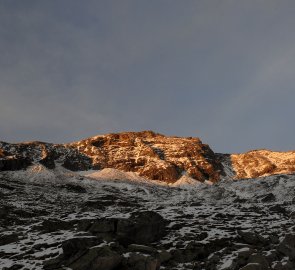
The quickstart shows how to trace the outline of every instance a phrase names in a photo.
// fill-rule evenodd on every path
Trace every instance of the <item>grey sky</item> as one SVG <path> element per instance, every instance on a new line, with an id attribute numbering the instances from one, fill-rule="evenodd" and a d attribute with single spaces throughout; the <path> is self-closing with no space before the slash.
<path id="1" fill-rule="evenodd" d="M 218 152 L 238 152 L 258 148 L 269 148 L 275 150 L 286 150 L 295 149 L 294 103 L 295 99 L 295 1 L 250 0 L 244 1 L 224 0 L 133 0 L 78 1 L 70 0 L 25 1 L 13 0 L 0 0 L 0 140 L 9 141 L 40 140 L 54 142 L 66 142 L 102 133 L 150 129 L 167 135 L 198 136 Z"/>

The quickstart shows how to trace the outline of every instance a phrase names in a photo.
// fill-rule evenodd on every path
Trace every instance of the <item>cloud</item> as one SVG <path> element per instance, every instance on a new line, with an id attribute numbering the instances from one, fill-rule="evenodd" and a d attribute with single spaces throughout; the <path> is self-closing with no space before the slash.
<path id="1" fill-rule="evenodd" d="M 152 129 L 159 132 L 182 136 L 200 136 L 216 150 L 225 152 L 242 151 L 255 147 L 268 147 L 282 150 L 292 148 L 294 128 L 289 125 L 292 112 L 290 104 L 294 97 L 293 93 L 295 56 L 293 52 L 295 39 L 293 31 L 295 3 L 288 1 L 279 2 L 275 1 L 188 1 L 184 3 L 179 1 L 90 1 L 86 4 L 79 1 L 26 1 L 26 5 L 19 1 L 0 2 L 0 108 L 0 140 L 15 141 L 36 139 L 58 142 L 70 141 L 100 133 L 130 130 Z"/>

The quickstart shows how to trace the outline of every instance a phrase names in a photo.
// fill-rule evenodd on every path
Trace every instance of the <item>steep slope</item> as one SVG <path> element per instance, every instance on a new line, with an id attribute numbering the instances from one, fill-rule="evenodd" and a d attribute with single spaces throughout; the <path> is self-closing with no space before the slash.
<path id="1" fill-rule="evenodd" d="M 129 171 L 138 173 L 138 175 L 149 179 L 174 183 L 184 174 L 197 180 L 202 181 L 208 180 L 214 182 L 219 180 L 223 168 L 208 145 L 204 144 L 197 138 L 192 138 L 170 137 L 155 133 L 151 131 L 144 131 L 142 132 L 127 132 L 115 134 L 110 134 L 93 137 L 80 141 L 68 144 L 52 144 L 40 142 L 31 142 L 16 144 L 12 144 L 0 142 L 0 170 L 15 170 L 24 169 L 33 164 L 39 163 L 50 169 L 54 168 L 57 163 L 70 170 L 76 171 L 80 170 L 112 168 L 129 172 Z"/>

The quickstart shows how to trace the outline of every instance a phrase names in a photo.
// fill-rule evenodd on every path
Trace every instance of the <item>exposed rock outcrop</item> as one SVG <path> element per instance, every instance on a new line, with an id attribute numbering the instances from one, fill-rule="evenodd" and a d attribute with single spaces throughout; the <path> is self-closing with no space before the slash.
<path id="1" fill-rule="evenodd" d="M 197 138 L 192 138 L 170 137 L 155 133 L 151 131 L 144 131 L 142 132 L 127 132 L 115 134 L 110 134 L 93 137 L 80 141 L 68 144 L 52 144 L 40 142 L 32 142 L 16 144 L 0 143 L 0 170 L 13 170 L 24 169 L 31 164 L 40 163 L 50 169 L 54 168 L 57 163 L 70 170 L 75 171 L 93 169 L 113 168 L 125 171 L 137 172 L 140 176 L 150 179 L 170 182 L 174 182 L 185 174 L 197 180 L 202 181 L 209 180 L 216 183 L 219 179 L 222 168 L 214 153 L 208 145 L 204 144 Z"/>
<path id="2" fill-rule="evenodd" d="M 126 132 L 101 135 L 68 144 L 53 144 L 41 142 L 29 142 L 14 144 L 0 142 L 0 171 L 23 170 L 34 164 L 41 164 L 49 169 L 54 169 L 58 164 L 71 171 L 82 171 L 91 169 L 100 170 L 109 168 L 127 172 L 132 172 L 140 177 L 148 179 L 174 183 L 183 176 L 203 182 L 207 180 L 215 183 L 223 176 L 233 179 L 254 178 L 277 174 L 288 174 L 295 173 L 295 151 L 283 152 L 277 152 L 266 150 L 256 150 L 240 154 L 215 154 L 208 145 L 202 143 L 199 138 L 187 137 L 166 136 L 150 131 L 141 132 Z"/>
<path id="3" fill-rule="evenodd" d="M 175 182 L 184 173 L 200 181 L 209 180 L 216 182 L 219 178 L 222 167 L 216 159 L 214 153 L 209 146 L 204 144 L 197 138 L 192 138 L 170 137 L 155 133 L 151 131 L 145 131 L 141 132 L 128 132 L 98 136 L 70 144 L 68 146 L 76 148 L 81 152 L 89 157 L 91 157 L 95 168 L 104 168 L 109 167 L 119 169 L 125 171 L 131 171 L 136 172 L 140 175 L 149 179 L 158 180 L 169 182 Z"/>
<path id="4" fill-rule="evenodd" d="M 73 171 L 91 169 L 91 159 L 82 153 L 80 153 L 77 149 L 65 147 L 64 145 L 58 144 L 53 144 L 41 142 L 29 142 L 12 144 L 4 142 L 0 142 L 0 171 L 20 170 L 25 169 L 30 165 L 39 163 L 49 169 L 54 169 L 56 164 L 61 164 L 66 168 Z"/>
<path id="5" fill-rule="evenodd" d="M 283 152 L 278 152 L 267 150 L 255 150 L 240 154 L 232 154 L 231 157 L 232 167 L 235 173 L 235 179 L 250 178 L 255 178 L 260 177 L 277 174 L 289 174 L 295 172 L 295 151 Z"/>

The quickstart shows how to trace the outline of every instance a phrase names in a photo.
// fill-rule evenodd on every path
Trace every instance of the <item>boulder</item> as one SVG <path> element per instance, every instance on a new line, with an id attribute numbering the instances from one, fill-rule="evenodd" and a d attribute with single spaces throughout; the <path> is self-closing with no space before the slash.
<path id="1" fill-rule="evenodd" d="M 245 265 L 248 261 L 249 258 L 254 251 L 254 250 L 248 247 L 244 247 L 246 248 L 239 249 L 237 252 L 237 265 L 240 266 Z"/>
<path id="2" fill-rule="evenodd" d="M 278 245 L 277 250 L 280 253 L 288 257 L 291 261 L 295 261 L 295 234 L 286 234 L 282 242 Z"/>
<path id="3" fill-rule="evenodd" d="M 69 257 L 72 256 L 78 252 L 82 250 L 85 250 L 102 242 L 95 237 L 77 237 L 75 238 L 69 239 L 63 242 L 62 245 L 63 253 L 65 257 Z"/>
<path id="4" fill-rule="evenodd" d="M 88 230 L 89 231 L 94 234 L 101 233 L 114 233 L 116 228 L 116 220 L 114 219 L 110 219 L 102 218 L 104 219 L 99 219 L 94 221 Z"/>
<path id="5" fill-rule="evenodd" d="M 89 249 L 80 257 L 75 261 L 67 265 L 70 269 L 75 270 L 112 270 L 117 268 L 120 264 L 122 260 L 122 256 L 113 251 L 107 246 L 102 246 L 104 247 L 93 247 Z"/>
<path id="6" fill-rule="evenodd" d="M 63 243 L 63 251 L 65 252 L 58 257 L 45 262 L 43 268 L 48 270 L 51 269 L 65 269 L 65 267 L 74 270 L 109 270 L 118 269 L 117 267 L 119 266 L 122 260 L 122 256 L 114 251 L 108 246 L 95 245 L 97 241 L 93 238 L 88 239 L 86 238 L 74 238 L 76 239 L 71 239 Z"/>
<path id="7" fill-rule="evenodd" d="M 92 234 L 105 240 L 109 242 L 110 241 L 115 238 L 115 233 L 117 221 L 116 219 L 106 219 L 105 218 L 101 219 L 95 220 L 89 228 L 88 231 Z"/>
<path id="8" fill-rule="evenodd" d="M 160 252 L 159 250 L 157 257 L 160 263 L 163 263 L 169 261 L 172 257 L 171 253 L 165 250 L 161 250 Z"/>
<path id="9" fill-rule="evenodd" d="M 241 241 L 247 244 L 254 245 L 259 245 L 266 242 L 266 238 L 265 240 L 263 237 L 256 233 L 255 232 L 245 231 L 238 230 L 238 234 L 240 238 Z"/>
<path id="10" fill-rule="evenodd" d="M 162 217 L 162 216 L 154 212 L 150 211 L 145 211 L 143 212 L 136 212 L 131 214 L 130 218 L 126 219 L 119 219 L 117 223 L 117 227 L 116 234 L 119 241 L 121 244 L 126 245 L 133 243 L 136 244 L 145 244 L 156 241 L 161 239 L 161 238 L 165 233 L 166 221 Z"/>

